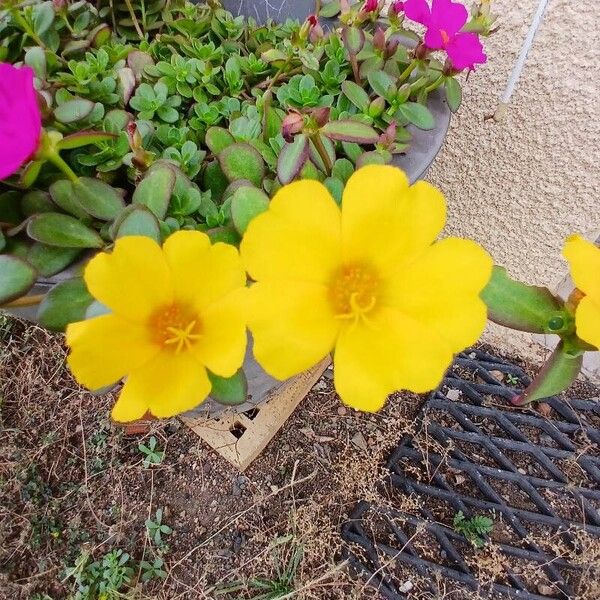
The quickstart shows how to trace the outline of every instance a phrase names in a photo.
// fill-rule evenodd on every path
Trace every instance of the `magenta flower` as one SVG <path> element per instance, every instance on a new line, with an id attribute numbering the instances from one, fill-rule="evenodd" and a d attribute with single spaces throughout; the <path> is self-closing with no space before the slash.
<path id="1" fill-rule="evenodd" d="M 0 180 L 4 179 L 18 171 L 20 167 L 32 157 L 38 148 L 42 129 L 41 116 L 33 83 L 34 73 L 32 69 L 28 67 L 17 68 L 9 64 L 0 63 Z"/>
<path id="2" fill-rule="evenodd" d="M 405 0 L 404 5 L 404 14 L 410 19 L 424 25 L 427 29 L 424 39 L 425 45 L 431 49 L 441 49 L 445 50 L 452 65 L 456 70 L 471 69 L 477 64 L 482 64 L 486 62 L 487 58 L 483 51 L 483 47 L 476 33 L 460 32 L 468 19 L 468 12 L 464 5 L 450 0 L 432 0 L 431 9 L 426 0 Z"/>
<path id="3" fill-rule="evenodd" d="M 362 12 L 365 13 L 373 12 L 377 11 L 380 7 L 380 1 L 378 0 L 366 0 L 362 8 Z"/>

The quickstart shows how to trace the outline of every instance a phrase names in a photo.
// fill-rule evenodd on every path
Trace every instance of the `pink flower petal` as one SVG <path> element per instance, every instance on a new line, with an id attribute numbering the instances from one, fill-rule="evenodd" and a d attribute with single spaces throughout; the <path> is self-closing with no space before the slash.
<path id="1" fill-rule="evenodd" d="M 427 47 L 431 49 L 442 49 L 444 46 L 444 41 L 441 32 L 441 30 L 430 26 L 426 32 L 424 38 L 424 42 Z"/>
<path id="2" fill-rule="evenodd" d="M 453 66 L 457 70 L 461 70 L 473 68 L 475 64 L 483 64 L 487 61 L 487 57 L 483 51 L 483 47 L 479 38 L 475 33 L 459 33 L 454 36 L 446 46 L 446 50 L 449 59 Z"/>
<path id="3" fill-rule="evenodd" d="M 406 17 L 414 21 L 427 26 L 431 23 L 431 12 L 428 4 L 426 0 L 406 0 L 404 3 L 404 12 Z"/>
<path id="4" fill-rule="evenodd" d="M 14 174 L 34 154 L 38 147 L 41 133 L 41 116 L 33 83 L 34 73 L 32 69 L 28 67 L 17 68 L 5 63 L 0 63 L 0 180 Z"/>
<path id="5" fill-rule="evenodd" d="M 466 8 L 463 4 L 449 0 L 433 0 L 431 10 L 431 26 L 445 31 L 449 38 L 460 31 L 468 19 L 468 12 Z"/>

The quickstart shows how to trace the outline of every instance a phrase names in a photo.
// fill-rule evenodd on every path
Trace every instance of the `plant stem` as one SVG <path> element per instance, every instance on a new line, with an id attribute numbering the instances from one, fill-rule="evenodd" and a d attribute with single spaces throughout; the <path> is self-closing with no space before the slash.
<path id="1" fill-rule="evenodd" d="M 356 55 L 352 54 L 350 56 L 350 60 L 352 68 L 355 81 L 357 84 L 362 86 L 362 81 L 360 75 L 359 67 Z"/>
<path id="2" fill-rule="evenodd" d="M 79 179 L 78 177 L 65 161 L 61 157 L 58 152 L 49 152 L 45 157 L 67 176 L 68 179 L 73 183 L 78 183 Z"/>
<path id="3" fill-rule="evenodd" d="M 46 296 L 45 294 L 40 294 L 38 295 L 24 296 L 16 299 L 6 304 L 2 305 L 2 308 L 14 308 L 34 306 L 39 304 L 43 301 Z"/>
<path id="4" fill-rule="evenodd" d="M 325 166 L 327 175 L 330 176 L 332 172 L 333 165 L 325 147 L 322 141 L 321 136 L 318 132 L 315 135 L 311 136 L 311 140 L 315 146 L 315 147 Z"/>
<path id="5" fill-rule="evenodd" d="M 136 31 L 140 39 L 140 40 L 144 40 L 144 36 L 142 32 L 138 21 L 131 3 L 130 0 L 124 0 L 129 12 L 133 22 Z"/>
<path id="6" fill-rule="evenodd" d="M 433 91 L 439 87 L 443 82 L 445 80 L 445 76 L 444 75 L 440 75 L 435 81 L 424 89 L 425 93 L 429 93 Z"/>
<path id="7" fill-rule="evenodd" d="M 419 60 L 417 59 L 413 59 L 409 65 L 406 68 L 400 75 L 398 81 L 399 83 L 405 81 L 412 73 L 417 66 L 419 62 Z"/>

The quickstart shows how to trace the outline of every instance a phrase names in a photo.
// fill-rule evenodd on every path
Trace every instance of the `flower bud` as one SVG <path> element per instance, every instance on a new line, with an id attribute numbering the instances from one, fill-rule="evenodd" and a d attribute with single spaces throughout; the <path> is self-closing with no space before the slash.
<path id="1" fill-rule="evenodd" d="M 378 97 L 370 103 L 368 111 L 369 116 L 375 118 L 381 115 L 385 109 L 385 99 L 381 97 Z"/>
<path id="2" fill-rule="evenodd" d="M 300 112 L 289 112 L 283 120 L 281 129 L 283 138 L 288 142 L 293 142 L 294 136 L 302 131 L 304 127 L 304 117 Z"/>
<path id="3" fill-rule="evenodd" d="M 320 107 L 311 110 L 310 115 L 311 117 L 319 128 L 325 125 L 329 121 L 330 113 L 330 107 Z"/>
<path id="4" fill-rule="evenodd" d="M 378 27 L 373 37 L 373 46 L 381 52 L 384 52 L 386 48 L 386 42 L 385 33 L 382 27 Z"/>

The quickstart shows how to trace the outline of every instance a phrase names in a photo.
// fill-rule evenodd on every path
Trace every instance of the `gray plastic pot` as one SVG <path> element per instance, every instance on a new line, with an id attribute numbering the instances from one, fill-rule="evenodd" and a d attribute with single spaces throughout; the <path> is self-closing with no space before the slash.
<path id="1" fill-rule="evenodd" d="M 315 0 L 221 0 L 221 2 L 226 9 L 236 16 L 241 15 L 254 18 L 258 23 L 265 23 L 269 18 L 275 21 L 282 22 L 289 18 L 296 19 L 303 21 L 311 14 L 315 12 L 316 4 Z"/>
<path id="2" fill-rule="evenodd" d="M 449 127 L 451 113 L 447 105 L 444 94 L 437 90 L 429 96 L 428 107 L 434 116 L 436 124 L 435 128 L 427 132 L 411 126 L 409 129 L 413 135 L 407 155 L 395 155 L 393 164 L 405 171 L 411 182 L 423 178 L 439 152 L 442 146 Z M 236 16 L 241 15 L 254 18 L 257 22 L 262 23 L 269 19 L 282 22 L 289 18 L 296 19 L 302 21 L 315 12 L 315 0 L 221 0 L 224 7 Z M 402 40 L 409 46 L 415 44 L 409 40 Z"/>

